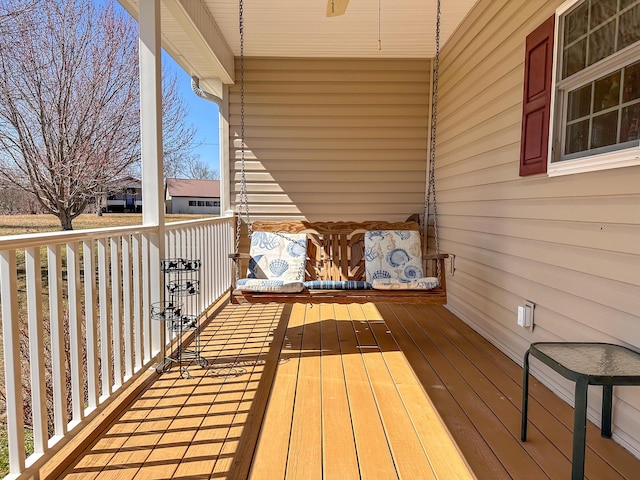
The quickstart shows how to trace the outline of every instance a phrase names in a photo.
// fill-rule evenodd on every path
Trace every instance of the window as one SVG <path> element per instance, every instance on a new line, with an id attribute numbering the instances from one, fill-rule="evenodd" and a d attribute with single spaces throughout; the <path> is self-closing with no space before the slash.
<path id="1" fill-rule="evenodd" d="M 197 201 L 197 205 L 200 206 L 205 206 L 205 201 Z"/>
<path id="2" fill-rule="evenodd" d="M 208 207 L 212 207 L 214 206 L 213 201 L 206 201 L 206 206 Z"/>
<path id="3" fill-rule="evenodd" d="M 193 200 L 189 200 L 188 202 L 189 206 L 196 206 L 197 204 L 197 202 Z"/>
<path id="4" fill-rule="evenodd" d="M 640 111 L 640 6 L 640 0 L 571 0 L 559 8 L 556 54 L 556 74 L 555 97 L 553 104 L 554 130 L 553 154 L 548 169 L 550 174 L 569 173 L 640 164 L 639 133 Z"/>

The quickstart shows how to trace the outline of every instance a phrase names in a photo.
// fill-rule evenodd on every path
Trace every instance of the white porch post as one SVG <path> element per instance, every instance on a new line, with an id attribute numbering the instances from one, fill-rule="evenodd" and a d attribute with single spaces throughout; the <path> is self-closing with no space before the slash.
<path id="1" fill-rule="evenodd" d="M 220 210 L 221 216 L 229 215 L 233 215 L 231 208 L 232 201 L 231 200 L 232 183 L 235 181 L 231 174 L 230 166 L 232 161 L 229 157 L 230 148 L 229 139 L 229 87 L 223 84 L 223 101 L 219 108 L 219 149 L 220 167 L 221 205 Z"/>
<path id="2" fill-rule="evenodd" d="M 161 48 L 160 23 L 160 2 L 156 0 L 139 0 L 140 72 L 141 140 L 143 215 L 143 224 L 157 226 L 157 234 L 149 237 L 149 271 L 150 303 L 161 301 L 161 294 L 164 287 L 160 267 L 160 261 L 164 256 L 164 218 L 162 124 Z M 161 322 L 151 322 L 151 337 L 152 357 L 160 352 L 164 343 L 164 330 Z M 145 316 L 150 315 L 150 311 L 145 311 Z M 151 306 L 146 304 L 147 309 Z"/>

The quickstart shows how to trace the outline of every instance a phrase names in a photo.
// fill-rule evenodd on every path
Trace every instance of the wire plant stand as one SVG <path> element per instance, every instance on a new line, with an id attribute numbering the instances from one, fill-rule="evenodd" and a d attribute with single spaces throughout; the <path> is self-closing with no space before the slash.
<path id="1" fill-rule="evenodd" d="M 209 361 L 201 355 L 200 324 L 200 315 L 193 313 L 197 304 L 196 298 L 200 291 L 200 273 L 201 261 L 181 258 L 161 259 L 161 270 L 165 277 L 165 288 L 163 292 L 163 301 L 151 304 L 151 319 L 164 322 L 167 334 L 175 339 L 171 342 L 170 352 L 165 349 L 162 363 L 156 367 L 157 373 L 164 373 L 169 371 L 174 364 L 178 365 L 181 378 L 190 378 L 189 367 L 194 363 L 206 369 Z M 192 333 L 191 337 L 185 334 Z"/>

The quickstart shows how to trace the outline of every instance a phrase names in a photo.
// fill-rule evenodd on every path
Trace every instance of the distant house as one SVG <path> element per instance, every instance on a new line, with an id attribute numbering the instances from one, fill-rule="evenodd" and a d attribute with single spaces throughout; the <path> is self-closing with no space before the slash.
<path id="1" fill-rule="evenodd" d="M 103 210 L 107 212 L 125 212 L 130 213 L 137 212 L 141 212 L 142 208 L 142 185 L 140 180 L 132 177 L 127 177 L 120 181 L 117 187 L 111 187 L 106 196 L 106 200 L 103 204 Z"/>
<path id="2" fill-rule="evenodd" d="M 165 203 L 166 213 L 181 214 L 203 214 L 220 215 L 220 180 L 203 180 L 189 179 L 167 178 L 165 186 Z"/>

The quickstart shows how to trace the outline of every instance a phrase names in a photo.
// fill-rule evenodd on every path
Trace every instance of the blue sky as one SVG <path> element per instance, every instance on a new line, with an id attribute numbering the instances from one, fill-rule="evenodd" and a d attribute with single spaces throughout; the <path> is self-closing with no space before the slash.
<path id="1" fill-rule="evenodd" d="M 191 77 L 165 53 L 162 59 L 164 65 L 177 72 L 178 76 L 179 90 L 182 97 L 189 109 L 189 115 L 185 122 L 187 124 L 192 124 L 196 129 L 196 143 L 202 144 L 194 150 L 199 155 L 201 160 L 215 170 L 220 171 L 219 162 L 219 144 L 218 107 L 213 103 L 198 97 L 191 89 Z"/>

